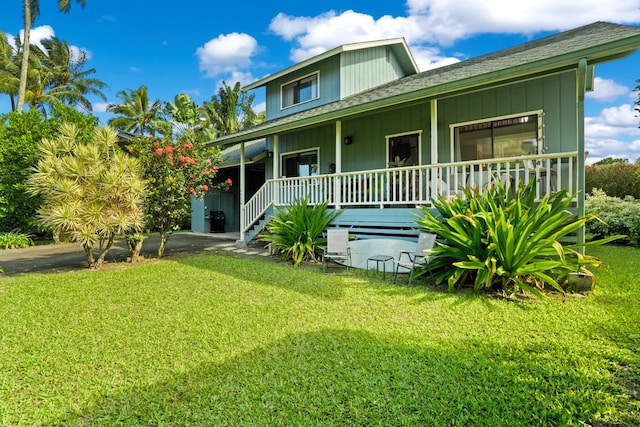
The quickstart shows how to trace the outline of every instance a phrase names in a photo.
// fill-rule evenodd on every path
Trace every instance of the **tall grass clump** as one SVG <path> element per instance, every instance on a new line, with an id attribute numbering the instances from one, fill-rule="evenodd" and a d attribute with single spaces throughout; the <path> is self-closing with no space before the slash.
<path id="1" fill-rule="evenodd" d="M 12 231 L 10 232 L 4 232 L 0 233 L 0 249 L 6 250 L 9 249 L 23 248 L 28 247 L 33 245 L 33 241 L 27 234 L 21 233 L 17 231 Z"/>

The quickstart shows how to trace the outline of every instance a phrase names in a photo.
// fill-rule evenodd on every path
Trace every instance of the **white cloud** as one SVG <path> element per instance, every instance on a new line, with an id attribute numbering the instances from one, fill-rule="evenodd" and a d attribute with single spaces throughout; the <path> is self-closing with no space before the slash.
<path id="1" fill-rule="evenodd" d="M 210 40 L 196 50 L 196 54 L 199 59 L 199 64 L 200 70 L 205 72 L 207 77 L 214 77 L 224 73 L 230 73 L 247 68 L 252 65 L 252 57 L 258 52 L 258 43 L 253 37 L 247 34 L 234 32 L 229 34 L 222 34 L 215 38 Z"/>
<path id="2" fill-rule="evenodd" d="M 44 51 L 44 47 L 41 43 L 45 40 L 55 37 L 55 32 L 51 26 L 47 25 L 31 28 L 30 39 L 30 44 L 35 45 L 39 48 Z M 77 61 L 83 53 L 86 60 L 90 60 L 92 58 L 92 54 L 89 50 L 72 45 L 69 45 L 72 61 Z M 14 36 L 7 33 L 7 38 L 10 45 L 15 49 Z M 20 39 L 24 41 L 24 30 L 20 30 Z"/>
<path id="3" fill-rule="evenodd" d="M 453 2 L 449 0 L 407 0 L 409 15 L 420 18 L 423 27 L 442 43 L 450 42 L 479 33 L 496 33 L 533 34 L 540 31 L 552 31 L 565 30 L 596 21 L 607 21 L 623 23 L 640 23 L 640 10 L 636 0 L 610 0 L 605 2 L 601 0 L 542 0 L 526 2 L 507 0 L 475 0 L 471 2 Z"/>
<path id="4" fill-rule="evenodd" d="M 55 37 L 55 33 L 52 27 L 48 25 L 42 25 L 44 26 L 32 27 L 30 34 L 30 44 L 38 46 L 40 49 L 44 50 L 44 46 L 42 45 L 42 41 Z M 20 38 L 23 42 L 24 38 L 24 30 L 20 30 Z"/>
<path id="5" fill-rule="evenodd" d="M 601 20 L 622 23 L 640 23 L 640 9 L 637 5 L 637 0 L 610 0 L 606 2 L 599 0 L 541 0 L 533 2 L 516 2 L 504 0 L 475 0 L 471 2 L 453 2 L 449 0 L 407 0 L 408 15 L 404 16 L 394 16 L 386 15 L 378 18 L 351 10 L 338 13 L 331 11 L 315 16 L 292 16 L 281 13 L 272 19 L 269 29 L 284 40 L 294 44 L 290 56 L 292 61 L 298 62 L 343 44 L 348 43 L 398 37 L 404 37 L 416 52 L 416 46 L 428 50 L 436 46 L 449 46 L 459 40 L 479 34 L 493 33 L 533 35 L 540 32 L 565 30 Z M 456 58 L 440 58 L 432 61 L 427 54 L 427 59 L 418 61 L 429 69 L 435 64 L 455 62 Z"/>
<path id="6" fill-rule="evenodd" d="M 610 102 L 622 96 L 628 96 L 630 91 L 628 87 L 618 84 L 613 80 L 596 77 L 594 83 L 594 91 L 586 94 L 587 97 L 595 101 L 602 102 Z"/>
<path id="7" fill-rule="evenodd" d="M 92 109 L 94 113 L 106 113 L 107 111 L 107 107 L 109 104 L 110 103 L 96 102 L 94 103 L 92 103 Z"/>
<path id="8" fill-rule="evenodd" d="M 606 108 L 601 111 L 599 116 L 585 118 L 585 147 L 589 154 L 586 163 L 591 164 L 606 157 L 626 158 L 633 162 L 640 156 L 640 131 L 639 127 L 640 121 L 631 104 L 623 104 L 623 105 Z"/>
<path id="9" fill-rule="evenodd" d="M 607 157 L 620 158 L 625 158 L 632 162 L 634 162 L 640 158 L 640 140 L 624 141 L 613 139 L 586 139 L 585 143 L 586 149 L 589 153 L 586 160 L 586 164 L 592 164 Z"/>
<path id="10" fill-rule="evenodd" d="M 439 49 L 433 47 L 413 46 L 409 46 L 420 71 L 424 71 L 456 63 L 460 61 L 458 58 L 442 56 Z"/>
<path id="11" fill-rule="evenodd" d="M 253 105 L 253 110 L 257 113 L 261 113 L 266 111 L 266 102 L 264 101 L 258 103 Z"/>

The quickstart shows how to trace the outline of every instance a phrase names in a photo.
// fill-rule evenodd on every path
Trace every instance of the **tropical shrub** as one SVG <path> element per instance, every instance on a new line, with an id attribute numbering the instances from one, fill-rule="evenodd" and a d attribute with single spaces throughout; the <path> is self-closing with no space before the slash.
<path id="1" fill-rule="evenodd" d="M 90 136 L 93 128 L 97 123 L 97 118 L 82 114 L 70 107 L 58 104 L 52 108 L 49 119 L 35 108 L 25 112 L 13 112 L 0 116 L 0 231 L 17 230 L 29 234 L 39 234 L 44 232 L 37 218 L 37 211 L 41 203 L 41 197 L 30 194 L 27 190 L 27 180 L 38 159 L 38 152 L 37 145 L 40 139 L 53 137 L 58 131 L 61 122 L 68 122 L 76 124 L 83 136 Z"/>
<path id="2" fill-rule="evenodd" d="M 48 228 L 66 234 L 73 241 L 81 243 L 86 253 L 89 267 L 99 269 L 116 236 L 142 230 L 143 224 L 142 200 L 145 189 L 144 183 L 139 173 L 138 160 L 114 148 L 117 132 L 109 127 L 95 128 L 90 143 L 83 143 L 78 128 L 72 124 L 61 124 L 59 136 L 42 140 L 39 145 L 42 156 L 28 180 L 30 193 L 40 195 L 44 201 L 38 213 L 42 222 Z"/>
<path id="3" fill-rule="evenodd" d="M 300 198 L 292 205 L 281 209 L 275 206 L 276 214 L 266 226 L 266 231 L 260 235 L 259 239 L 269 243 L 272 249 L 284 259 L 291 259 L 296 267 L 304 261 L 312 260 L 317 262 L 326 243 L 326 239 L 321 235 L 331 221 L 342 212 L 338 210 L 328 211 L 328 201 L 321 204 L 310 206 L 307 198 Z"/>
<path id="4" fill-rule="evenodd" d="M 596 237 L 600 238 L 613 235 L 625 235 L 630 243 L 636 245 L 640 245 L 640 201 L 629 196 L 623 198 L 608 196 L 603 190 L 595 188 L 591 194 L 586 196 L 585 207 L 586 214 L 595 218 L 587 222 L 586 227 L 587 232 L 591 233 Z"/>
<path id="5" fill-rule="evenodd" d="M 8 249 L 25 248 L 33 245 L 33 241 L 28 235 L 19 232 L 15 231 L 0 233 L 0 249 Z"/>
<path id="6" fill-rule="evenodd" d="M 159 233 L 161 238 L 157 256 L 162 257 L 166 243 L 173 232 L 179 229 L 191 215 L 191 196 L 202 198 L 208 191 L 217 190 L 228 191 L 232 183 L 230 179 L 223 182 L 215 182 L 221 157 L 220 149 L 208 149 L 189 135 L 184 135 L 181 142 L 175 143 L 154 138 L 140 137 L 128 141 L 123 147 L 129 154 L 138 158 L 142 166 L 142 173 L 147 185 L 147 191 L 144 199 L 145 221 L 147 229 Z M 135 236 L 130 236 L 130 240 L 135 240 Z"/>
<path id="7" fill-rule="evenodd" d="M 446 281 L 450 290 L 471 282 L 474 289 L 499 289 L 505 292 L 523 290 L 541 296 L 545 284 L 562 293 L 561 284 L 570 272 L 586 272 L 586 267 L 596 267 L 601 263 L 597 258 L 585 256 L 575 245 L 562 245 L 561 239 L 579 230 L 590 218 L 574 216 L 568 209 L 573 199 L 566 191 L 560 191 L 535 202 L 535 181 L 527 186 L 520 185 L 514 192 L 508 191 L 500 184 L 481 190 L 473 188 L 463 189 L 463 197 L 451 199 L 440 198 L 433 201 L 434 210 L 423 207 L 416 223 L 422 228 L 437 235 L 440 241 L 432 251 L 434 258 L 430 265 L 438 283 Z M 600 245 L 610 239 L 590 243 Z"/>
<path id="8" fill-rule="evenodd" d="M 608 162 L 602 161 L 596 164 L 590 165 L 585 168 L 585 194 L 591 193 L 596 189 L 601 189 L 608 195 L 623 198 L 630 196 L 640 200 L 640 163 L 629 163 L 625 161 L 614 161 Z"/>

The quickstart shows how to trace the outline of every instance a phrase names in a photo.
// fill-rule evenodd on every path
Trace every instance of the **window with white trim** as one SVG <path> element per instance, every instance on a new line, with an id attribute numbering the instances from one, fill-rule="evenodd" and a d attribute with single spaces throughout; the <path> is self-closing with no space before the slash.
<path id="1" fill-rule="evenodd" d="M 301 177 L 318 175 L 318 149 L 311 150 L 291 153 L 283 154 L 281 158 L 282 174 L 285 177 Z"/>
<path id="2" fill-rule="evenodd" d="M 466 161 L 510 157 L 532 154 L 537 154 L 539 150 L 539 145 L 542 139 L 542 112 L 535 112 L 522 115 L 504 117 L 488 120 L 452 125 L 452 130 L 454 145 L 454 161 Z"/>
<path id="3" fill-rule="evenodd" d="M 414 166 L 419 164 L 419 155 L 420 133 L 411 133 L 387 136 L 387 163 L 388 167 Z"/>
<path id="4" fill-rule="evenodd" d="M 319 97 L 318 83 L 319 79 L 319 73 L 316 73 L 309 75 L 295 81 L 285 84 L 281 86 L 281 101 L 282 109 L 315 99 Z"/>

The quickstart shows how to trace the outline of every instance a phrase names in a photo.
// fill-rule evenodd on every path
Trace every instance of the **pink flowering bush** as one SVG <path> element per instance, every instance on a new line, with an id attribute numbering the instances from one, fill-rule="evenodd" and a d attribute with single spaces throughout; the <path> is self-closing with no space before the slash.
<path id="1" fill-rule="evenodd" d="M 148 189 L 145 201 L 146 223 L 150 231 L 158 231 L 161 236 L 161 243 L 158 252 L 159 257 L 163 255 L 165 244 L 172 232 L 179 229 L 188 219 L 191 213 L 191 196 L 202 198 L 209 191 L 216 189 L 228 191 L 232 184 L 230 179 L 217 183 L 216 178 L 221 160 L 219 149 L 207 149 L 200 144 L 190 142 L 176 143 L 145 137 L 141 137 L 127 142 L 125 150 L 140 158 L 143 166 Z"/>

